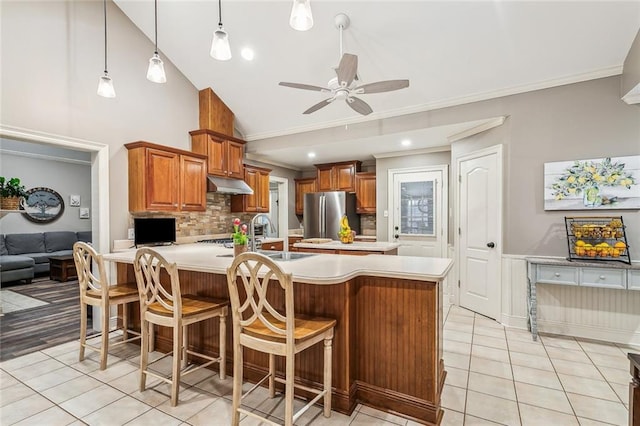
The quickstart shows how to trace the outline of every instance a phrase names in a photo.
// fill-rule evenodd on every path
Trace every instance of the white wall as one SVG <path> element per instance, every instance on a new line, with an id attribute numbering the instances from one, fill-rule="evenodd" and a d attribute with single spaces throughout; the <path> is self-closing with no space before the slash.
<path id="1" fill-rule="evenodd" d="M 128 223 L 128 199 L 127 154 L 123 144 L 139 140 L 144 140 L 185 149 L 191 148 L 188 131 L 198 129 L 198 91 L 164 56 L 168 82 L 160 86 L 145 79 L 148 60 L 153 52 L 153 45 L 112 2 L 108 2 L 109 72 L 114 81 L 117 96 L 114 100 L 96 96 L 98 79 L 103 71 L 103 22 L 102 1 L 1 1 L 0 6 L 0 48 L 2 62 L 0 81 L 2 92 L 0 107 L 0 124 L 104 143 L 110 146 L 110 240 L 126 238 Z"/>

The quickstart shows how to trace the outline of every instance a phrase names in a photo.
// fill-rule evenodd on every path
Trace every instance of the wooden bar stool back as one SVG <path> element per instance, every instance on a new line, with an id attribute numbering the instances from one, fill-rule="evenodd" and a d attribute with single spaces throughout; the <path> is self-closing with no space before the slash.
<path id="1" fill-rule="evenodd" d="M 229 301 L 213 299 L 194 295 L 181 295 L 177 264 L 170 263 L 156 251 L 144 247 L 136 252 L 134 267 L 140 299 L 142 340 L 140 366 L 140 392 L 146 389 L 146 377 L 150 375 L 171 384 L 171 405 L 176 406 L 178 402 L 179 383 L 181 377 L 217 362 L 219 363 L 219 374 L 221 379 L 226 379 L 225 363 L 226 341 L 226 321 Z M 149 370 L 148 356 L 150 340 L 153 336 L 153 324 L 173 328 L 173 351 L 154 361 L 154 363 L 173 353 L 172 373 L 170 377 L 166 377 Z M 187 325 L 210 319 L 219 317 L 219 357 L 213 357 L 188 349 Z M 200 365 L 188 364 L 188 355 L 193 355 L 208 361 Z M 171 283 L 165 287 L 162 283 L 161 272 L 165 270 Z"/>
<path id="2" fill-rule="evenodd" d="M 121 341 L 111 344 L 114 346 L 129 342 L 140 338 L 140 333 L 128 329 L 128 303 L 139 301 L 137 288 L 135 283 L 125 283 L 113 285 L 108 284 L 103 257 L 90 245 L 84 242 L 76 242 L 73 247 L 73 257 L 77 272 L 80 290 L 80 301 L 81 319 L 79 360 L 83 362 L 86 348 L 100 352 L 100 369 L 104 370 L 107 365 L 107 359 L 109 344 L 109 333 L 119 329 L 110 330 L 110 307 L 116 305 L 123 305 L 122 329 L 123 333 Z M 86 344 L 87 323 L 87 306 L 99 306 L 101 311 L 101 347 Z M 93 272 L 92 265 L 97 266 L 97 273 Z M 129 338 L 129 334 L 133 333 L 134 337 Z"/>
<path id="3" fill-rule="evenodd" d="M 234 356 L 234 372 L 232 425 L 238 425 L 240 412 L 273 424 L 276 424 L 266 419 L 240 407 L 241 400 L 268 379 L 271 398 L 275 397 L 275 381 L 285 384 L 285 426 L 291 426 L 312 404 L 324 397 L 324 417 L 330 417 L 331 401 L 332 341 L 336 321 L 332 319 L 294 316 L 294 294 L 291 274 L 285 274 L 275 262 L 266 256 L 251 251 L 235 257 L 233 263 L 227 270 L 227 279 L 231 303 L 233 326 Z M 321 391 L 294 383 L 295 363 L 294 355 L 319 342 L 324 342 L 324 362 L 323 387 Z M 243 347 L 269 354 L 269 373 L 246 393 L 242 396 L 243 356 Z M 318 395 L 297 412 L 293 413 L 294 386 Z M 275 376 L 275 355 L 285 357 L 285 370 L 284 379 Z M 274 308 L 270 300 L 281 300 L 284 292 L 284 314 Z"/>

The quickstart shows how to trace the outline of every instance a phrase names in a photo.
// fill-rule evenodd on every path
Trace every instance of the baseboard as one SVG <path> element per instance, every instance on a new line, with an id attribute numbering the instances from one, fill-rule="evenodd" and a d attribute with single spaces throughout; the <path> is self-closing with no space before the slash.
<path id="1" fill-rule="evenodd" d="M 517 329 L 528 330 L 528 317 L 515 316 L 502 313 L 501 316 L 501 323 L 505 326 L 511 328 Z"/>
<path id="2" fill-rule="evenodd" d="M 640 332 L 636 331 L 627 331 L 618 329 L 587 326 L 576 324 L 570 324 L 562 322 L 543 320 L 538 319 L 538 332 L 556 334 L 584 338 L 603 341 L 624 344 L 640 345 Z"/>

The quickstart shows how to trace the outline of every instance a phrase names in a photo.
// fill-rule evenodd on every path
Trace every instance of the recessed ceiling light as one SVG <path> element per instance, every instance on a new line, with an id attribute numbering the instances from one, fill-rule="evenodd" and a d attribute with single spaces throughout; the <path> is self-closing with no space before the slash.
<path id="1" fill-rule="evenodd" d="M 306 155 L 308 155 L 308 158 L 315 158 L 316 156 L 317 155 L 313 152 L 310 152 Z"/>
<path id="2" fill-rule="evenodd" d="M 244 59 L 248 61 L 252 61 L 254 58 L 255 54 L 253 50 L 254 49 L 248 48 L 250 47 L 246 47 L 241 50 L 241 55 Z"/>
<path id="3" fill-rule="evenodd" d="M 411 144 L 411 140 L 407 139 L 405 139 L 401 141 L 401 145 L 404 146 L 410 146 Z"/>

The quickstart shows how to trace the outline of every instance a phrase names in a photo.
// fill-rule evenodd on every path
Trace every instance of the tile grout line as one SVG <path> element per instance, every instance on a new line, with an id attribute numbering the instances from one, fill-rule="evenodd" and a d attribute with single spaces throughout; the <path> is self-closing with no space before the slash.
<path id="1" fill-rule="evenodd" d="M 521 426 L 523 422 L 520 407 L 520 403 L 518 397 L 518 393 L 516 388 L 516 384 L 515 375 L 513 369 L 513 365 L 511 361 L 511 352 L 509 348 L 509 340 L 506 332 L 506 328 L 504 328 L 505 339 L 507 348 L 507 352 L 509 359 L 509 363 L 510 369 L 512 376 L 512 383 L 515 396 L 516 400 L 516 406 L 518 411 L 518 415 Z"/>

